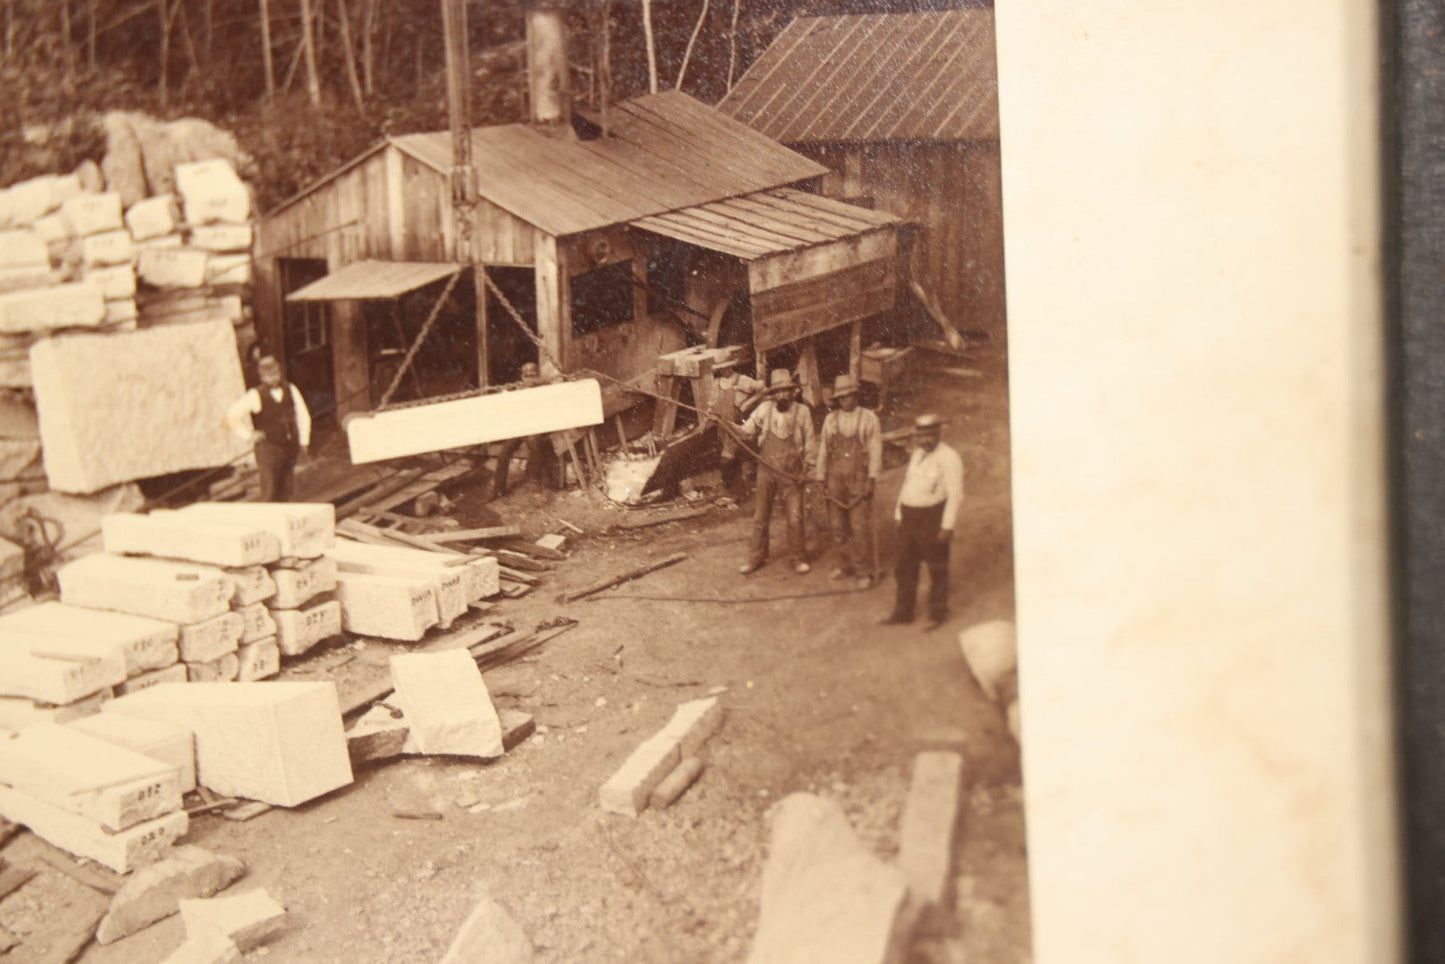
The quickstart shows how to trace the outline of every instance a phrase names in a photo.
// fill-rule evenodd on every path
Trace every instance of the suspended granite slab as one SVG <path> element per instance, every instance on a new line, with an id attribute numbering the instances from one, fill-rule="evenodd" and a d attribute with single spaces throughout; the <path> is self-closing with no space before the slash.
<path id="1" fill-rule="evenodd" d="M 245 389 L 232 325 L 220 320 L 198 324 L 167 326 L 103 335 L 70 335 L 44 340 L 31 349 L 30 362 L 50 488 L 83 495 L 120 482 L 225 464 L 240 456 L 247 447 L 224 426 L 225 410 Z"/>

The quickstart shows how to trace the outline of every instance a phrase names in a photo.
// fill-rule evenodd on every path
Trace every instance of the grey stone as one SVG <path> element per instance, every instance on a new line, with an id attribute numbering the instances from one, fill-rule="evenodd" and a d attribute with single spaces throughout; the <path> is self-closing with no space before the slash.
<path id="1" fill-rule="evenodd" d="M 522 928 L 508 912 L 488 896 L 483 896 L 462 926 L 442 959 L 440 964 L 530 964 L 535 958 L 533 943 Z"/>
<path id="2" fill-rule="evenodd" d="M 211 898 L 246 873 L 244 862 L 234 857 L 213 854 L 196 846 L 175 846 L 163 861 L 139 869 L 112 898 L 110 909 L 97 928 L 96 939 L 101 944 L 112 943 L 178 912 L 181 899 Z"/>

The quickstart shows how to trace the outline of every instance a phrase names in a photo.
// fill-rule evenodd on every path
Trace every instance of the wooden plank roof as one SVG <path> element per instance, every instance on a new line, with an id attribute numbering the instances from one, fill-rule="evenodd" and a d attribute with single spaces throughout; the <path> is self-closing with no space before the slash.
<path id="1" fill-rule="evenodd" d="M 720 111 L 785 144 L 833 142 L 997 140 L 998 136 L 997 76 L 992 9 L 800 18 L 789 24 L 717 106 Z"/>
<path id="2" fill-rule="evenodd" d="M 480 196 L 549 234 L 561 236 L 632 221 L 647 216 L 791 184 L 827 173 L 826 169 L 743 124 L 674 90 L 614 105 L 609 121 L 609 138 L 587 141 L 552 138 L 522 123 L 473 130 L 473 158 Z M 452 167 L 451 135 L 438 132 L 396 136 L 390 140 L 402 151 L 444 175 Z"/>
<path id="3" fill-rule="evenodd" d="M 449 263 L 397 262 L 366 260 L 346 265 L 288 294 L 286 301 L 309 301 L 390 299 L 425 286 L 460 270 L 458 265 Z"/>
<path id="4" fill-rule="evenodd" d="M 791 189 L 776 189 L 708 203 L 690 208 L 666 212 L 634 220 L 632 226 L 747 261 L 851 237 L 901 223 L 901 219 L 886 213 L 860 208 L 831 199 Z"/>

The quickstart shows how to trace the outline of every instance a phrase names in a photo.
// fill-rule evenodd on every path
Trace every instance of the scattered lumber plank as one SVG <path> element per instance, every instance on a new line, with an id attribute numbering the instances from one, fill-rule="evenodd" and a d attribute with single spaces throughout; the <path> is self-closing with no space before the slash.
<path id="1" fill-rule="evenodd" d="M 567 520 L 559 518 L 558 523 L 579 535 L 585 535 L 585 531 L 581 528 Z"/>
<path id="2" fill-rule="evenodd" d="M 617 525 L 618 529 L 631 530 L 646 528 L 672 522 L 683 521 L 700 517 L 706 514 L 710 511 L 708 507 L 700 508 L 683 508 L 644 517 L 624 520 Z"/>
<path id="3" fill-rule="evenodd" d="M 247 821 L 272 810 L 274 805 L 259 801 L 247 801 L 222 811 L 222 815 L 226 820 L 241 822 Z"/>
<path id="4" fill-rule="evenodd" d="M 365 541 L 381 545 L 398 544 L 412 548 L 452 555 L 464 558 L 467 554 L 449 546 L 437 544 L 426 538 L 392 530 L 382 529 L 378 527 L 348 519 L 337 524 L 337 531 L 343 534 L 356 537 L 360 541 Z M 378 543 L 373 540 L 383 540 Z"/>
<path id="5" fill-rule="evenodd" d="M 664 558 L 642 565 L 578 591 L 569 593 L 564 596 L 564 602 L 573 602 L 587 597 L 612 587 L 641 577 L 650 573 L 683 561 L 688 558 L 687 553 L 677 553 Z"/>
<path id="6" fill-rule="evenodd" d="M 35 838 L 45 845 L 38 852 L 39 859 L 49 866 L 102 893 L 113 896 L 121 887 L 121 876 L 111 871 L 78 863 L 74 858 L 45 841 Z"/>
<path id="7" fill-rule="evenodd" d="M 532 558 L 550 561 L 564 561 L 570 558 L 567 554 L 558 550 L 523 540 L 508 541 L 503 548 L 526 555 Z"/>
<path id="8" fill-rule="evenodd" d="M 488 622 L 454 629 L 413 649 L 412 652 L 434 652 L 463 647 L 470 649 L 487 645 L 513 632 L 511 625 Z M 340 707 L 343 718 L 349 717 L 383 699 L 394 691 L 389 674 L 371 686 L 354 694 L 343 702 Z"/>
<path id="9" fill-rule="evenodd" d="M 470 650 L 480 669 L 484 671 L 506 664 L 559 636 L 577 625 L 576 621 L 569 621 L 548 627 L 542 627 L 527 636 L 502 642 L 481 645 Z"/>
<path id="10" fill-rule="evenodd" d="M 483 528 L 461 529 L 421 537 L 430 542 L 441 543 L 447 543 L 469 541 L 482 541 L 498 539 L 516 539 L 522 536 L 521 530 L 514 526 L 497 526 Z"/>
<path id="11" fill-rule="evenodd" d="M 392 477 L 376 484 L 360 494 L 336 506 L 336 516 L 339 520 L 375 503 L 393 493 L 415 482 L 424 473 L 424 469 L 404 469 L 399 471 Z"/>
<path id="12" fill-rule="evenodd" d="M 31 880 L 36 874 L 35 870 L 12 865 L 0 870 L 0 901 Z"/>
<path id="13" fill-rule="evenodd" d="M 499 565 L 499 574 L 501 578 L 516 583 L 520 583 L 527 586 L 536 586 L 540 580 L 536 577 L 504 565 Z"/>
<path id="14" fill-rule="evenodd" d="M 551 567 L 537 561 L 529 555 L 508 548 L 496 548 L 493 553 L 500 563 L 512 569 L 527 572 L 546 572 L 551 571 Z"/>
<path id="15" fill-rule="evenodd" d="M 367 510 L 378 512 L 391 510 L 432 492 L 441 485 L 470 472 L 470 467 L 458 464 L 424 473 L 414 481 L 394 491 L 389 495 L 372 501 L 365 506 Z"/>

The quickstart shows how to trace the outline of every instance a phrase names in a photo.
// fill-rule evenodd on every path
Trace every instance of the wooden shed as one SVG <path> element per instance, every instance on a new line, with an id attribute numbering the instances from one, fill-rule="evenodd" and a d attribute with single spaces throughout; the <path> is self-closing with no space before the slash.
<path id="1" fill-rule="evenodd" d="M 827 166 L 831 173 L 824 180 L 824 195 L 896 214 L 920 227 L 908 256 L 914 295 L 945 326 L 1004 345 L 1006 337 L 996 56 L 992 8 L 955 11 L 799 18 L 788 25 L 718 106 L 720 110 Z"/>
<path id="2" fill-rule="evenodd" d="M 393 136 L 263 217 L 256 238 L 256 313 L 261 340 L 287 359 L 291 376 L 319 411 L 346 415 L 375 405 L 424 324 L 437 315 L 396 400 L 427 398 L 514 380 L 525 360 L 567 371 L 587 370 L 649 389 L 657 356 L 693 344 L 750 343 L 759 364 L 811 362 L 803 367 L 818 380 L 857 362 L 857 334 L 862 318 L 893 306 L 897 218 L 816 195 L 826 168 L 682 93 L 666 92 L 612 106 L 606 134 L 579 121 L 581 134 L 520 123 L 472 131 L 475 199 L 460 218 L 452 194 L 453 144 L 449 132 Z M 519 326 L 518 317 L 541 341 L 541 353 Z M 815 341 L 824 341 L 823 363 L 816 363 Z M 496 288 L 482 286 L 481 269 Z"/>

